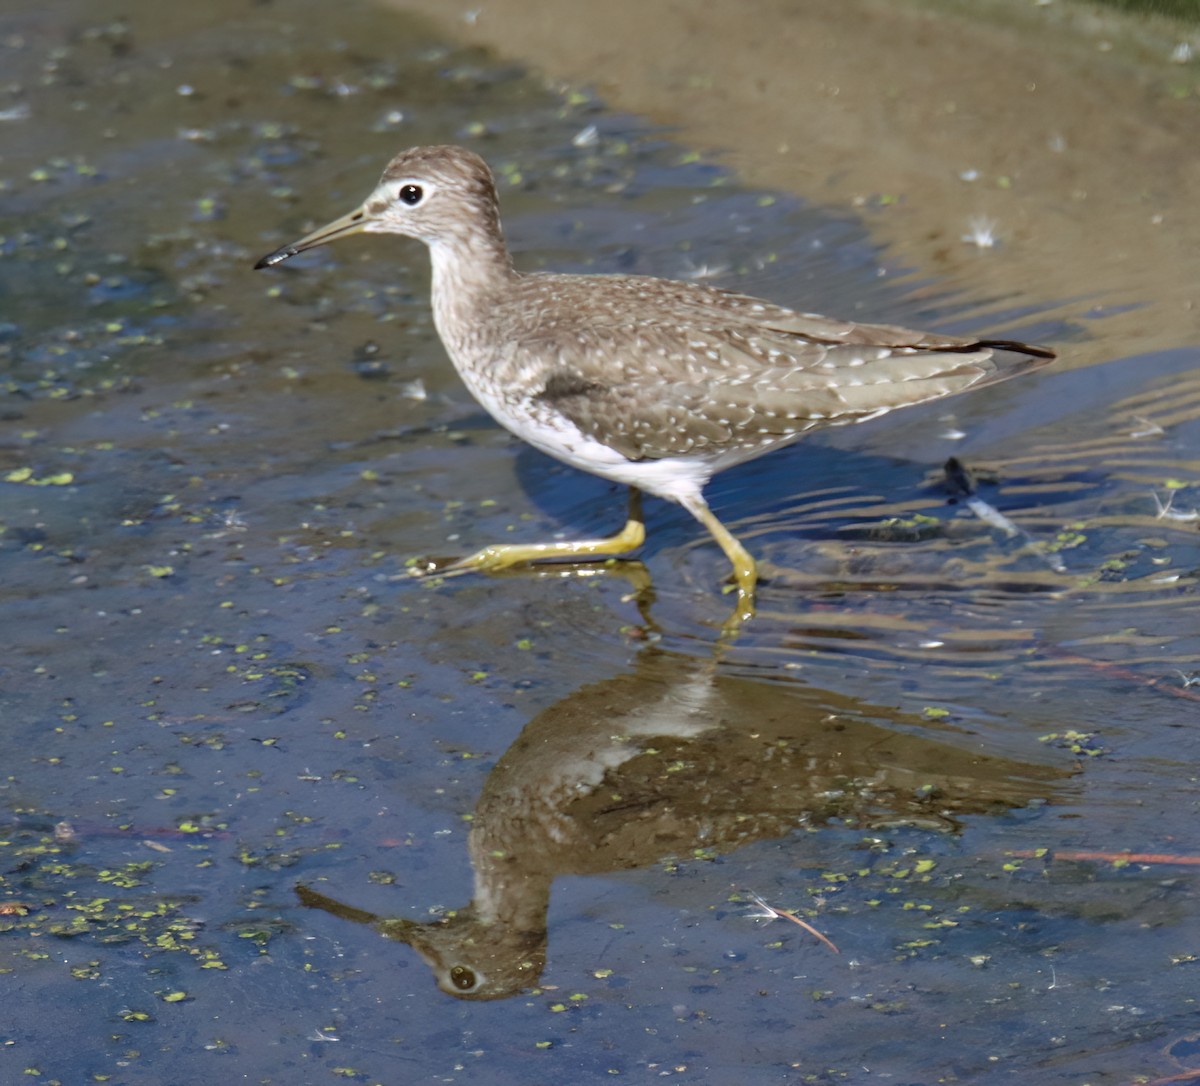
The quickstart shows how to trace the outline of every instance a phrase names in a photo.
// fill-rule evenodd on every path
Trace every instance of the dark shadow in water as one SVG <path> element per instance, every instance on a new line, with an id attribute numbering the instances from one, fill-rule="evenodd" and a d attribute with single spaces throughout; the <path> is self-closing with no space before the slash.
<path id="1" fill-rule="evenodd" d="M 553 882 L 560 875 L 597 874 L 642 867 L 700 848 L 721 852 L 834 819 L 870 827 L 900 823 L 953 832 L 961 815 L 1003 810 L 1047 798 L 1066 775 L 1061 769 L 972 751 L 964 735 L 932 738 L 927 720 L 821 689 L 764 685 L 720 673 L 715 663 L 647 647 L 631 672 L 584 686 L 533 718 L 489 773 L 475 811 L 468 847 L 475 879 L 473 901 L 444 918 L 427 922 L 377 916 L 301 886 L 296 891 L 304 905 L 376 927 L 384 936 L 409 944 L 428 962 L 442 991 L 466 1000 L 510 997 L 537 983 L 547 957 L 547 913 Z"/>

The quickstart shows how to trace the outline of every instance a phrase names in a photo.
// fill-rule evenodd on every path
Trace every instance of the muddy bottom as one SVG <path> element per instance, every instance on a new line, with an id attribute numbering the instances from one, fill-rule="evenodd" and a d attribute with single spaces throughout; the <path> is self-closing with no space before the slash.
<path id="1" fill-rule="evenodd" d="M 0 964 L 9 997 L 0 1047 L 4 1081 L 147 1083 L 611 1082 L 1132 1082 L 1196 1070 L 1196 582 L 1200 567 L 1200 352 L 1182 327 L 1135 351 L 1121 315 L 1158 302 L 1139 282 L 1085 313 L 1071 285 L 944 278 L 881 246 L 869 209 L 757 186 L 578 81 L 564 89 L 409 13 L 305 1 L 176 8 L 63 0 L 0 22 L 0 381 L 0 615 L 8 634 L 0 671 Z M 727 561 L 684 510 L 653 502 L 637 563 L 418 581 L 407 563 L 498 542 L 602 534 L 621 522 L 624 494 L 521 447 L 483 415 L 450 369 L 430 323 L 426 251 L 400 239 L 358 238 L 255 273 L 255 258 L 357 204 L 399 147 L 452 140 L 474 146 L 494 167 L 518 266 L 695 277 L 836 315 L 1053 343 L 1065 362 L 1019 382 L 830 433 L 722 475 L 708 491 L 715 510 L 764 563 L 759 615 L 731 645 L 720 645 Z M 942 467 L 953 455 L 1012 530 L 957 497 Z"/>

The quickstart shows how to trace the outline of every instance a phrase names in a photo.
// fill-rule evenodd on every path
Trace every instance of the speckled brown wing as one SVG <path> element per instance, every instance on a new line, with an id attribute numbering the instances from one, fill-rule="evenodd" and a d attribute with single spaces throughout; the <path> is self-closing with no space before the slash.
<path id="1" fill-rule="evenodd" d="M 754 457 L 813 428 L 859 421 L 900 407 L 946 396 L 1017 372 L 1015 364 L 996 365 L 991 345 L 1053 356 L 1051 352 L 1002 341 L 980 341 L 886 325 L 860 324 L 787 309 L 762 300 L 701 285 L 631 276 L 572 276 L 538 274 L 522 277 L 495 318 L 506 334 L 497 338 L 495 380 L 506 389 L 523 388 L 532 415 L 564 417 L 589 436 L 633 460 L 687 456 L 705 458 L 719 468 Z"/>
<path id="2" fill-rule="evenodd" d="M 636 369 L 616 359 L 600 360 L 606 349 L 601 337 L 574 359 L 560 357 L 534 398 L 573 422 L 580 430 L 632 460 L 706 455 L 726 466 L 793 440 L 811 429 L 863 420 L 903 406 L 957 393 L 992 375 L 991 350 L 967 352 L 907 351 L 877 346 L 815 343 L 796 336 L 759 330 L 752 337 L 736 332 L 692 329 L 688 350 L 664 357 L 642 351 Z"/>

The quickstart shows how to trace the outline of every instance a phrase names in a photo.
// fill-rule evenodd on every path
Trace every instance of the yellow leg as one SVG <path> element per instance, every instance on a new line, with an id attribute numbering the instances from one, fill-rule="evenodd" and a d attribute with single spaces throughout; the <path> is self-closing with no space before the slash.
<path id="1" fill-rule="evenodd" d="M 550 559 L 578 559 L 601 558 L 623 555 L 641 546 L 645 538 L 640 491 L 630 487 L 627 523 L 615 536 L 599 539 L 555 542 L 542 544 L 505 544 L 488 546 L 469 556 L 455 562 L 443 571 L 448 573 L 473 570 L 484 572 L 495 572 L 520 564 Z"/>
<path id="2" fill-rule="evenodd" d="M 682 503 L 709 531 L 732 563 L 738 599 L 734 614 L 726 625 L 726 633 L 742 622 L 755 615 L 755 591 L 758 577 L 755 559 L 715 516 L 700 496 Z"/>

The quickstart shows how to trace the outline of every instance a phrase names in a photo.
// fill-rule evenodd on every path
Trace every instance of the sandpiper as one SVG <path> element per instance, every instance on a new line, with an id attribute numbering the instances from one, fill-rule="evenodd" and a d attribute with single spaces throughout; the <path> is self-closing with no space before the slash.
<path id="1" fill-rule="evenodd" d="M 630 487 L 628 519 L 622 531 L 606 539 L 487 546 L 447 569 L 492 571 L 544 559 L 583 559 L 622 555 L 639 547 L 645 539 L 640 490 L 680 504 L 706 527 L 732 562 L 738 597 L 735 621 L 751 617 L 758 574 L 754 559 L 711 511 L 701 491 L 715 473 L 791 443 L 813 429 L 873 419 L 890 411 L 990 384 L 1036 368 L 1055 357 L 1050 349 L 1005 339 L 975 339 L 832 319 L 704 285 L 641 276 L 523 273 L 514 269 L 502 232 L 494 178 L 484 160 L 458 146 L 425 146 L 403 151 L 388 164 L 378 185 L 358 209 L 259 259 L 255 268 L 271 267 L 310 248 L 360 232 L 401 234 L 426 242 L 432 259 L 432 304 L 436 327 L 450 358 L 469 391 L 497 422 L 534 447 L 573 466 Z"/>

